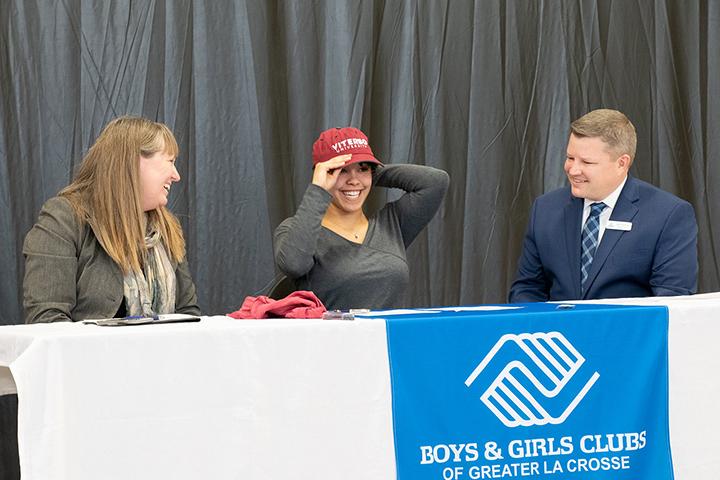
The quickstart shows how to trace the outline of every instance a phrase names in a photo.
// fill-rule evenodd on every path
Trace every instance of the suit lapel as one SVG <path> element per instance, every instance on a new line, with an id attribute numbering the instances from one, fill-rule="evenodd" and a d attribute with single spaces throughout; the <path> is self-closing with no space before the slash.
<path id="1" fill-rule="evenodd" d="M 589 297 L 588 293 L 592 290 L 593 283 L 619 240 L 625 232 L 618 230 L 606 229 L 593 259 L 586 283 L 586 287 L 584 298 Z M 612 212 L 610 220 L 617 221 L 631 222 L 638 210 L 635 204 L 639 197 L 638 192 L 637 185 L 631 177 L 628 177 L 625 185 Z"/>
<path id="2" fill-rule="evenodd" d="M 570 271 L 571 284 L 575 290 L 571 298 L 580 298 L 581 294 L 581 274 L 580 270 L 581 242 L 580 240 L 582 215 L 584 200 L 570 196 L 567 203 L 564 208 L 565 241 L 566 245 L 568 262 L 568 267 Z"/>

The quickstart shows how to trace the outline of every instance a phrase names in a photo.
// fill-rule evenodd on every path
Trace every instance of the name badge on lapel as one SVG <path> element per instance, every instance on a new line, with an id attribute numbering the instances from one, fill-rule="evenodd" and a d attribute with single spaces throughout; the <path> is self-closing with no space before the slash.
<path id="1" fill-rule="evenodd" d="M 614 230 L 627 231 L 631 231 L 632 227 L 632 222 L 617 221 L 609 220 L 606 226 L 606 229 Z"/>

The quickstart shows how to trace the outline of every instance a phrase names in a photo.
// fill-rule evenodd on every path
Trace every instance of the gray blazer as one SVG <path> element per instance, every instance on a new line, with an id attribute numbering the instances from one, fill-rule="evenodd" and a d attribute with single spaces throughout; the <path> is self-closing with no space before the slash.
<path id="1" fill-rule="evenodd" d="M 101 246 L 89 225 L 79 222 L 69 201 L 62 197 L 54 197 L 47 201 L 41 211 L 37 222 L 26 236 L 23 248 L 25 259 L 25 275 L 23 284 L 25 317 L 25 323 L 64 321 L 77 321 L 90 318 L 110 318 L 117 313 L 124 298 L 122 271 Z M 186 260 L 176 265 L 177 292 L 175 312 L 199 315 L 196 292 Z"/>

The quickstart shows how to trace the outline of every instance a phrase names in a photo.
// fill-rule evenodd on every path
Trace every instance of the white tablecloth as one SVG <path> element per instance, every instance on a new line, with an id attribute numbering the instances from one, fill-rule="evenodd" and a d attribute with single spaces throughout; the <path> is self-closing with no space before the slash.
<path id="1" fill-rule="evenodd" d="M 720 406 L 720 292 L 682 297 L 666 297 L 614 300 L 605 300 L 593 303 L 651 305 L 668 305 L 670 320 L 669 336 L 669 390 L 670 436 L 675 476 L 675 480 L 716 480 L 720 478 L 720 416 L 717 411 Z"/>
<path id="2" fill-rule="evenodd" d="M 394 476 L 394 454 L 385 326 L 382 321 L 338 321 L 302 320 L 242 321 L 213 316 L 196 323 L 127 327 L 101 327 L 70 323 L 0 327 L 0 364 L 9 366 L 18 391 L 18 443 L 23 480 L 174 479 L 385 479 Z"/>
<path id="3" fill-rule="evenodd" d="M 0 327 L 0 366 L 0 391 L 17 391 L 19 399 L 18 437 L 22 479 L 229 479 L 394 479 L 395 473 L 390 384 L 385 326 L 383 320 L 330 321 L 310 320 L 237 321 L 224 317 L 207 317 L 200 323 L 112 328 L 71 324 Z M 720 347 L 720 293 L 687 297 L 605 301 L 609 303 L 669 305 L 670 314 L 670 427 L 675 475 L 678 480 L 715 480 L 720 477 L 720 425 L 716 408 L 720 403 Z"/>

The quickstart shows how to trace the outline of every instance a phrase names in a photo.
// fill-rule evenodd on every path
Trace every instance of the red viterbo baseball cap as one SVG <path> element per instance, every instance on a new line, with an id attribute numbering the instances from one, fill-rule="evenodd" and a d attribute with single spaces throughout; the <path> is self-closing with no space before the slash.
<path id="1" fill-rule="evenodd" d="M 367 137 L 363 132 L 356 128 L 352 127 L 346 127 L 342 128 L 333 128 L 323 131 L 313 145 L 313 166 L 331 159 L 339 155 L 352 154 L 352 158 L 345 164 L 347 165 L 355 163 L 364 162 L 374 163 L 382 166 L 383 165 L 374 155 L 369 145 Z"/>

